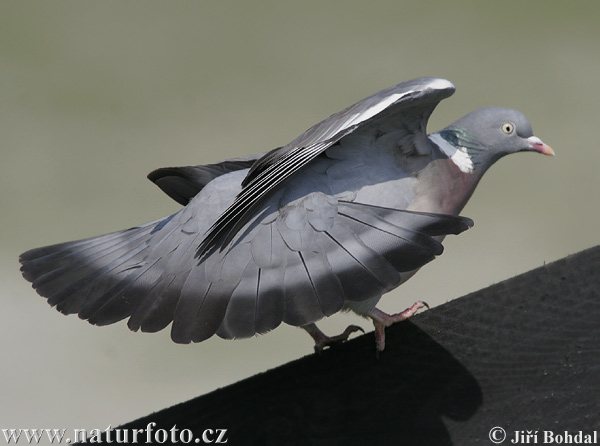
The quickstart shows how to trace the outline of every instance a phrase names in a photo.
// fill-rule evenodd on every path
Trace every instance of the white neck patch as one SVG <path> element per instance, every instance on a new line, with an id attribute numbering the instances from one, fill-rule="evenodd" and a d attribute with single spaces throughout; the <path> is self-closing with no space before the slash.
<path id="1" fill-rule="evenodd" d="M 474 164 L 465 147 L 455 147 L 438 134 L 436 133 L 429 136 L 430 140 L 434 142 L 454 163 L 463 173 L 472 173 L 474 169 Z"/>

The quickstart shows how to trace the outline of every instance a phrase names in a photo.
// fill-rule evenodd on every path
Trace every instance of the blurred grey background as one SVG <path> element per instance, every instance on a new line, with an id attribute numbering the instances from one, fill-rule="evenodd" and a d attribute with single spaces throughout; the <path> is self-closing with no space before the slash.
<path id="1" fill-rule="evenodd" d="M 457 94 L 440 105 L 429 125 L 433 132 L 476 108 L 493 105 L 516 108 L 527 114 L 537 135 L 556 150 L 556 159 L 526 154 L 505 158 L 489 171 L 463 213 L 476 221 L 476 227 L 460 236 L 447 238 L 445 254 L 424 269 L 410 282 L 383 299 L 382 310 L 398 312 L 418 298 L 436 305 L 597 244 L 600 152 L 598 145 L 600 57 L 600 2 L 520 1 L 489 2 L 395 1 L 212 2 L 171 0 L 35 1 L 0 2 L 0 194 L 2 219 L 0 253 L 0 338 L 3 363 L 0 384 L 0 428 L 107 428 L 196 396 L 312 352 L 312 341 L 300 330 L 284 326 L 265 336 L 243 341 L 212 340 L 184 346 L 171 343 L 168 331 L 152 334 L 129 333 L 124 322 L 100 329 L 51 309 L 19 275 L 17 257 L 29 248 L 120 230 L 173 213 L 179 207 L 144 177 L 157 167 L 211 163 L 229 157 L 261 152 L 286 143 L 315 123 L 379 89 L 422 75 L 444 77 L 456 84 Z M 354 322 L 372 330 L 369 321 L 339 314 L 322 325 L 331 334 Z"/>

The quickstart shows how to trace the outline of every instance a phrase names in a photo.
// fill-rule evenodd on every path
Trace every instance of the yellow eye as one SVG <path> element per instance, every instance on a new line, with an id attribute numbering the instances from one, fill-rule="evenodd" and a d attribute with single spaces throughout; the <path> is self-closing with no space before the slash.
<path id="1" fill-rule="evenodd" d="M 501 127 L 503 132 L 507 134 L 511 134 L 513 133 L 515 128 L 514 124 L 510 122 L 505 122 Z"/>

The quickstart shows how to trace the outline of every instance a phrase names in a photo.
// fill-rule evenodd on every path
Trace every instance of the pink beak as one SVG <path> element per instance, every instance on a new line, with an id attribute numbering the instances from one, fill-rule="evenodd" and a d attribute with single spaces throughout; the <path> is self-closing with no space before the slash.
<path id="1" fill-rule="evenodd" d="M 531 151 L 532 150 L 548 156 L 555 156 L 554 150 L 548 145 L 542 142 L 542 140 L 537 137 L 534 136 L 527 138 Z"/>

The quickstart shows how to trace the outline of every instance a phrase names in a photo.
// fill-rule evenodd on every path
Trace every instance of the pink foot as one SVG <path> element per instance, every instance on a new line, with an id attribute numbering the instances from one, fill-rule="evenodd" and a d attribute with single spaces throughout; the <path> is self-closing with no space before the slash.
<path id="1" fill-rule="evenodd" d="M 372 310 L 369 314 L 373 321 L 375 329 L 376 344 L 377 352 L 383 351 L 385 347 L 385 328 L 397 322 L 403 321 L 411 317 L 423 308 L 429 308 L 428 304 L 422 301 L 417 301 L 412 306 L 400 313 L 389 315 L 376 308 Z"/>
<path id="2" fill-rule="evenodd" d="M 315 341 L 315 345 L 314 348 L 316 353 L 321 353 L 325 347 L 329 347 L 347 341 L 350 334 L 358 331 L 365 332 L 361 327 L 354 325 L 348 326 L 342 334 L 330 337 L 326 335 L 314 324 L 308 324 L 310 325 L 302 326 Z"/>

